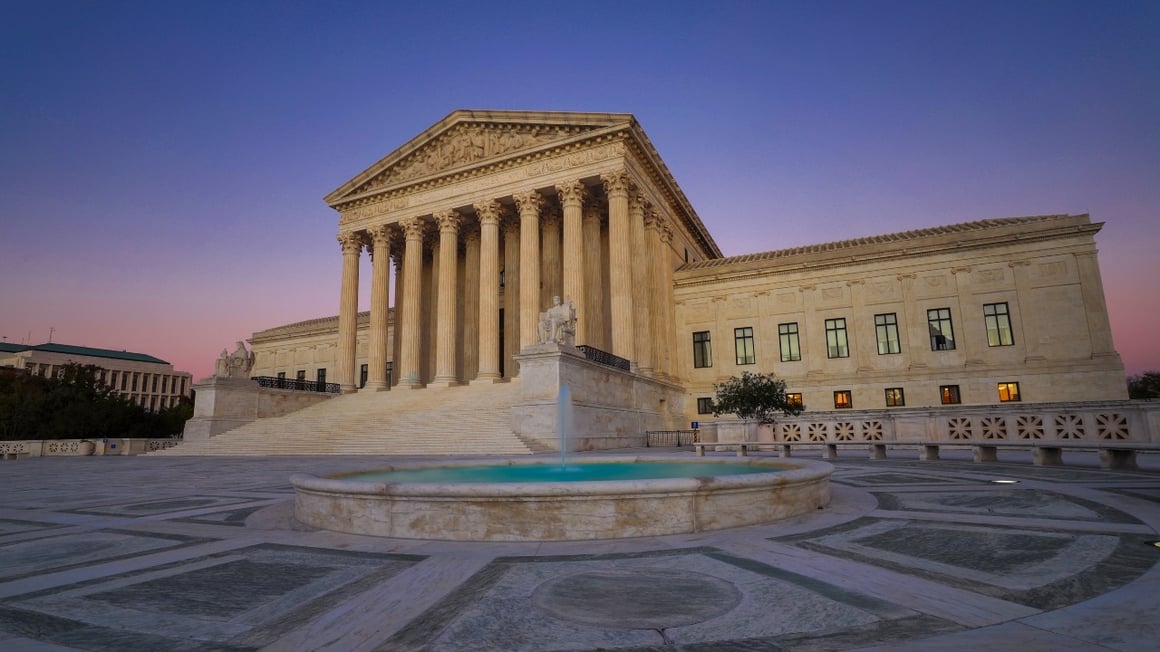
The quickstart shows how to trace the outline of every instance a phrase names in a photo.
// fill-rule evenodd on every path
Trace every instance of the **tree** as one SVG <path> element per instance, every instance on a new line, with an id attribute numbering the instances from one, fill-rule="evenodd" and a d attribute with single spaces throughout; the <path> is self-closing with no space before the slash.
<path id="1" fill-rule="evenodd" d="M 797 402 L 790 402 L 787 396 L 785 382 L 772 373 L 766 374 L 745 372 L 739 377 L 733 377 L 720 384 L 714 384 L 716 399 L 713 403 L 713 412 L 716 417 L 722 414 L 734 414 L 744 420 L 755 420 L 763 424 L 773 423 L 776 412 L 789 416 L 800 414 L 804 408 Z"/>
<path id="2" fill-rule="evenodd" d="M 1128 384 L 1129 397 L 1132 399 L 1149 399 L 1160 398 L 1160 371 L 1150 371 L 1139 375 L 1133 376 L 1129 376 L 1127 380 Z"/>

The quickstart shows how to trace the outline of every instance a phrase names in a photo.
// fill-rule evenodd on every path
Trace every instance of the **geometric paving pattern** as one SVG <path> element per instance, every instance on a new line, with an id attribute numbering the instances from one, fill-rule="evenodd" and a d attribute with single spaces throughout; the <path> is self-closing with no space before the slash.
<path id="1" fill-rule="evenodd" d="M 1014 463 L 976 464 L 946 453 L 940 461 L 834 459 L 833 502 L 823 510 L 773 524 L 696 534 L 602 541 L 539 543 L 474 543 L 387 539 L 314 530 L 292 520 L 291 473 L 326 474 L 386 466 L 399 458 L 48 458 L 3 462 L 0 473 L 0 537 L 0 649 L 153 650 L 753 650 L 894 649 L 1152 650 L 1160 636 L 1160 549 L 1148 544 L 1160 539 L 1160 475 L 1143 455 L 1137 472 L 1100 471 L 1093 455 L 1087 467 L 1036 467 Z M 648 449 L 640 455 L 689 458 L 692 452 Z M 1002 477 L 1019 484 L 991 484 Z"/>

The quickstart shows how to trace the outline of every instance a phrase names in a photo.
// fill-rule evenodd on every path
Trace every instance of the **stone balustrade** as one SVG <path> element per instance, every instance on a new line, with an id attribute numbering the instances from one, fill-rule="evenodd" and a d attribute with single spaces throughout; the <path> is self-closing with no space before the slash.
<path id="1" fill-rule="evenodd" d="M 180 443 L 180 439 L 168 438 L 91 438 L 85 439 L 34 440 L 22 440 L 0 441 L 0 459 L 16 459 L 28 457 L 69 456 L 88 456 L 133 455 L 151 452 L 173 447 Z"/>

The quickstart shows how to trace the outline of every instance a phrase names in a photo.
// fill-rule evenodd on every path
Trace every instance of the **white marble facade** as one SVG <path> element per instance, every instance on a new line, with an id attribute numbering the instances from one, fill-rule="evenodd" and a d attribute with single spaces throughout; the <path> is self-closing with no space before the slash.
<path id="1" fill-rule="evenodd" d="M 635 373 L 686 388 L 688 420 L 698 420 L 697 399 L 711 396 L 713 383 L 745 371 L 776 371 L 812 410 L 838 409 L 836 393 L 846 392 L 856 408 L 885 407 L 893 395 L 901 407 L 941 405 L 943 389 L 953 386 L 961 404 L 998 404 L 1001 383 L 1029 402 L 1126 399 L 1122 364 L 1111 340 L 1093 237 L 1101 227 L 1084 215 L 999 219 L 794 249 L 725 258 L 634 118 L 629 114 L 456 111 L 325 197 L 338 214 L 342 267 L 339 315 L 254 333 L 255 375 L 316 378 L 320 369 L 346 392 L 493 382 L 519 376 L 514 355 L 539 342 L 539 317 L 558 295 L 576 310 L 574 342 L 627 359 Z M 358 313 L 360 256 L 371 255 L 370 311 Z M 931 328 L 949 331 L 936 343 Z"/>

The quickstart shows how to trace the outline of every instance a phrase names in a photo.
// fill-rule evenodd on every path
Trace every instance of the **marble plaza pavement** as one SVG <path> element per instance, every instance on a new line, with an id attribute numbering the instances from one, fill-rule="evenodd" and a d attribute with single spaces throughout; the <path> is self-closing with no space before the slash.
<path id="1" fill-rule="evenodd" d="M 1160 642 L 1160 516 L 1160 460 L 1143 456 L 1140 472 L 1103 471 L 1079 454 L 1068 467 L 1036 467 L 1026 463 L 975 464 L 963 458 L 922 463 L 901 453 L 886 461 L 866 461 L 851 453 L 835 461 L 831 507 L 778 524 L 691 535 L 572 543 L 500 544 L 386 539 L 313 530 L 293 521 L 288 475 L 298 471 L 325 473 L 376 467 L 385 457 L 284 458 L 45 458 L 0 462 L 0 647 L 4 650 L 729 650 L 1156 650 Z M 640 454 L 689 456 L 693 453 L 649 450 Z"/>

